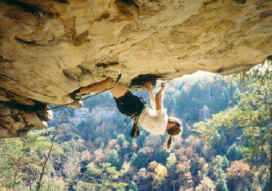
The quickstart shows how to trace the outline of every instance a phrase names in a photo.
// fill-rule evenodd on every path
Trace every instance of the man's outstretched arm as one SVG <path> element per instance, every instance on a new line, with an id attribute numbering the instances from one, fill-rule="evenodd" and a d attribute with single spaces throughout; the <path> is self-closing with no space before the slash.
<path id="1" fill-rule="evenodd" d="M 167 83 L 163 82 L 161 83 L 161 87 L 159 91 L 156 95 L 155 100 L 156 106 L 156 110 L 161 110 L 163 107 L 163 101 L 164 93 L 166 88 L 166 84 Z"/>
<path id="2" fill-rule="evenodd" d="M 150 82 L 146 82 L 144 85 L 145 88 L 148 93 L 150 98 L 150 102 L 153 109 L 154 108 L 155 110 L 156 107 L 155 98 L 152 87 L 152 83 Z"/>

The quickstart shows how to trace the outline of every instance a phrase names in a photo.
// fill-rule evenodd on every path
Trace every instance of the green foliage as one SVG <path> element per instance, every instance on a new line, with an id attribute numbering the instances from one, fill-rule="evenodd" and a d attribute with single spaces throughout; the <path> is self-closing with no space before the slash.
<path id="1" fill-rule="evenodd" d="M 268 151 L 266 140 L 262 146 L 257 138 L 261 137 L 269 141 L 269 137 L 264 131 L 265 126 L 269 132 L 269 123 L 263 119 L 267 117 L 265 104 L 259 104 L 264 100 L 269 101 L 268 96 L 259 101 L 260 96 L 255 96 L 256 101 L 244 101 L 243 94 L 247 92 L 245 98 L 251 98 L 250 93 L 254 92 L 255 85 L 248 85 L 249 89 L 239 90 L 237 84 L 233 82 L 227 83 L 223 77 L 215 76 L 204 79 L 194 75 L 186 80 L 181 79 L 170 83 L 166 93 L 164 103 L 168 110 L 169 114 L 181 118 L 185 126 L 182 137 L 176 137 L 170 154 L 164 148 L 167 137 L 153 137 L 143 130 L 138 140 L 132 140 L 129 136 L 131 128 L 131 120 L 117 111 L 114 101 L 107 92 L 88 100 L 83 108 L 76 110 L 70 110 L 66 108 L 62 108 L 55 112 L 56 117 L 51 124 L 55 126 L 61 123 L 58 129 L 57 144 L 54 148 L 54 152 L 46 173 L 41 190 L 47 191 L 52 190 L 103 191 L 114 190 L 124 191 L 153 190 L 174 190 L 207 189 L 225 191 L 233 190 L 238 185 L 241 190 L 246 183 L 245 190 L 251 186 L 257 191 L 268 185 L 268 170 L 261 170 L 251 185 L 250 179 L 244 178 L 242 186 L 233 181 L 226 173 L 230 166 L 229 160 L 235 160 L 249 158 L 255 146 L 259 145 L 262 151 L 253 154 L 264 160 L 264 151 Z M 7 146 L 0 141 L 0 183 L 7 187 L 23 191 L 35 188 L 35 182 L 40 171 L 42 159 L 46 154 L 51 143 L 50 139 L 52 132 L 46 132 L 34 131 L 38 135 L 18 142 L 9 143 L 7 151 L 17 160 L 21 157 L 26 158 L 29 165 L 24 166 L 24 170 L 16 175 L 16 181 L 13 181 L 14 173 L 16 169 L 14 164 L 1 155 Z M 198 129 L 197 133 L 191 131 L 190 125 L 201 120 L 207 120 L 211 115 L 213 118 L 197 125 Z M 147 94 L 140 92 L 141 97 L 147 98 Z M 193 136 L 200 133 L 205 139 Z M 207 139 L 209 143 L 209 148 L 204 144 Z M 253 125 L 250 123 L 253 119 L 257 122 Z M 148 166 L 151 161 L 156 161 L 153 165 Z M 213 114 L 227 108 L 224 112 Z M 232 100 L 234 96 L 238 96 L 236 100 Z M 264 125 L 261 129 L 259 123 Z"/>
<path id="2" fill-rule="evenodd" d="M 169 158 L 168 156 L 166 165 L 169 171 L 170 176 L 174 176 L 175 175 L 176 167 L 177 159 L 175 153 L 170 153 Z"/>
<path id="3" fill-rule="evenodd" d="M 159 163 L 165 164 L 167 160 L 168 155 L 169 157 L 169 152 L 168 154 L 167 150 L 160 150 L 159 152 L 155 152 L 154 155 L 155 162 L 156 161 Z"/>
<path id="4" fill-rule="evenodd" d="M 133 181 L 131 182 L 130 182 L 128 187 L 128 191 L 138 191 L 138 187 L 136 183 Z"/>
<path id="5" fill-rule="evenodd" d="M 117 166 L 115 167 L 120 168 L 121 164 L 120 162 L 120 158 L 117 151 L 115 150 L 113 150 L 109 156 L 107 158 L 107 162 L 111 163 L 112 165 L 113 166 Z"/>
<path id="6" fill-rule="evenodd" d="M 215 180 L 216 188 L 216 190 L 223 191 L 228 191 L 226 176 L 225 171 L 229 166 L 229 162 L 227 158 L 224 156 L 220 155 L 216 155 L 213 159 L 211 163 L 211 164 L 213 167 L 212 176 Z"/>
<path id="7" fill-rule="evenodd" d="M 227 186 L 226 181 L 223 181 L 221 178 L 216 185 L 216 191 L 229 191 L 228 187 Z"/>
<path id="8" fill-rule="evenodd" d="M 125 134 L 120 134 L 122 135 L 118 135 L 117 140 L 117 141 L 120 146 L 124 146 L 123 145 L 126 141 L 126 139 L 124 135 Z"/>
<path id="9" fill-rule="evenodd" d="M 141 167 L 146 167 L 150 161 L 150 159 L 147 154 L 144 150 L 140 149 L 141 150 L 137 153 L 139 154 L 134 155 L 134 157 L 132 161 L 131 161 L 133 166 L 134 166 L 138 169 L 143 168 Z"/>
<path id="10" fill-rule="evenodd" d="M 227 153 L 227 158 L 232 161 L 237 160 L 241 160 L 243 157 L 240 147 L 235 144 L 234 144 L 228 148 Z"/>
<path id="11" fill-rule="evenodd" d="M 94 163 L 93 163 L 88 164 L 87 172 L 84 175 L 84 179 L 85 177 L 86 181 L 79 181 L 76 186 L 76 190 L 114 190 L 125 191 L 128 184 L 124 182 L 120 181 L 118 181 L 120 176 L 122 176 L 122 174 L 119 170 L 118 172 L 115 167 L 110 164 L 112 163 L 101 163 L 98 165 Z"/>
<path id="12" fill-rule="evenodd" d="M 27 136 L 21 138 L 1 139 L 0 142 L 0 164 L 1 180 L 3 181 L 2 186 L 8 188 L 19 189 L 19 185 L 27 187 L 31 187 L 37 180 L 41 171 L 42 163 L 43 158 L 45 157 L 49 148 L 51 144 L 50 140 L 51 136 L 43 137 L 42 134 L 49 134 L 55 130 L 51 129 L 46 129 L 38 131 L 33 131 L 29 132 Z M 54 154 L 62 154 L 62 150 L 60 147 L 56 146 L 53 151 Z M 53 168 L 49 164 L 48 172 L 52 172 Z"/>
<path id="13" fill-rule="evenodd" d="M 248 159 L 257 160 L 262 153 L 266 153 L 267 156 L 270 156 L 269 145 L 272 138 L 272 124 L 271 126 L 272 110 L 271 106 L 272 100 L 272 80 L 270 76 L 265 76 L 262 78 L 254 73 L 254 75 L 248 78 L 244 85 L 245 91 L 240 94 L 239 100 L 237 105 L 227 110 L 213 116 L 210 120 L 196 124 L 195 126 L 198 132 L 211 144 L 215 140 L 217 135 L 221 135 L 220 141 L 228 138 L 234 138 L 239 141 L 242 146 L 241 149 L 237 148 L 233 148 L 228 151 L 234 154 L 239 154 L 235 157 L 241 158 L 242 157 L 239 153 L 239 149 Z"/>
<path id="14" fill-rule="evenodd" d="M 97 177 L 102 175 L 103 171 L 104 170 L 100 168 L 94 163 L 90 163 L 89 165 L 88 163 L 87 169 L 88 167 L 88 172 L 89 172 L 91 176 L 93 176 Z"/>
<path id="15" fill-rule="evenodd" d="M 211 163 L 212 164 L 217 168 L 215 169 L 222 169 L 224 170 L 229 167 L 230 164 L 227 158 L 225 157 L 227 156 L 217 155 L 213 158 L 213 159 Z"/>

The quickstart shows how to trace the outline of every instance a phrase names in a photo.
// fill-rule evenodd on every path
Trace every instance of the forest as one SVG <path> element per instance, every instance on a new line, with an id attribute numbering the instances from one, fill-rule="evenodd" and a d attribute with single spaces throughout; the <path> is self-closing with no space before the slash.
<path id="1" fill-rule="evenodd" d="M 0 191 L 26 191 L 30 190 L 55 191 L 147 191 L 155 190 L 162 191 L 270 191 L 272 123 L 272 78 L 271 71 L 255 69 L 250 73 L 244 73 L 238 76 L 224 76 L 202 72 L 184 76 L 175 80 L 169 81 L 165 95 L 164 104 L 170 116 L 176 116 L 182 120 L 183 131 L 181 135 L 174 138 L 172 147 L 170 151 L 166 150 L 167 135 L 163 136 L 151 136 L 145 130 L 140 130 L 140 135 L 136 140 L 130 137 L 132 122 L 129 118 L 119 113 L 109 92 L 90 98 L 84 102 L 84 107 L 77 109 L 72 109 L 65 107 L 54 110 L 54 118 L 49 124 L 49 128 L 40 130 L 32 130 L 26 137 L 5 139 L 0 139 Z M 134 93 L 148 101 L 148 96 L 146 92 L 142 91 Z"/>

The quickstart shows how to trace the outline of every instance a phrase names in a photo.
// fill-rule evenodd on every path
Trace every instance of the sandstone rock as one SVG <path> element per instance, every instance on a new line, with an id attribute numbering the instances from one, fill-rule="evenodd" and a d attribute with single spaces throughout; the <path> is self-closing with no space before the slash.
<path id="1" fill-rule="evenodd" d="M 132 80 L 141 75 L 161 75 L 163 79 L 171 79 L 200 70 L 228 74 L 246 70 L 255 65 L 263 62 L 266 57 L 271 54 L 272 34 L 272 2 L 263 0 L 240 1 L 210 0 L 196 0 L 192 1 L 178 0 L 156 0 L 152 1 L 142 0 L 58 0 L 2 0 L 0 6 L 0 101 L 7 102 L 16 102 L 28 105 L 33 105 L 37 102 L 60 105 L 69 103 L 73 101 L 68 95 L 76 89 L 109 77 L 116 78 L 119 72 L 123 73 L 121 82 L 129 86 Z M 3 135 L 8 133 L 3 129 Z"/>
<path id="2" fill-rule="evenodd" d="M 16 107 L 15 105 L 1 104 L 0 102 L 0 138 L 16 137 L 20 136 L 24 136 L 30 129 L 35 128 L 46 128 L 47 126 L 46 122 L 42 121 L 37 115 L 37 111 L 36 107 L 32 112 L 30 107 L 25 108 L 21 105 Z"/>

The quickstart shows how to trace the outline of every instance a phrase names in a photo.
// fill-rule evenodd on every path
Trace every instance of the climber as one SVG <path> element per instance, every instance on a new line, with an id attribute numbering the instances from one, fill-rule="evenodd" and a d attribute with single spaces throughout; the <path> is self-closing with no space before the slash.
<path id="1" fill-rule="evenodd" d="M 138 137 L 139 133 L 138 125 L 149 132 L 153 135 L 162 135 L 166 133 L 170 136 L 167 143 L 167 149 L 170 149 L 171 144 L 172 140 L 172 136 L 180 135 L 181 131 L 181 123 L 179 119 L 172 117 L 168 117 L 166 110 L 163 105 L 163 100 L 164 94 L 166 87 L 166 83 L 164 82 L 161 83 L 161 87 L 156 95 L 153 94 L 152 83 L 150 82 L 145 82 L 144 86 L 150 97 L 151 107 L 145 105 L 143 101 L 138 97 L 134 95 L 123 85 L 117 82 L 118 80 L 114 81 L 111 77 L 104 80 L 79 89 L 73 93 L 72 93 L 71 97 L 76 100 L 80 100 L 82 95 L 93 93 L 98 93 L 110 90 L 113 97 L 120 112 L 134 119 L 134 123 L 131 136 L 134 137 Z"/>

